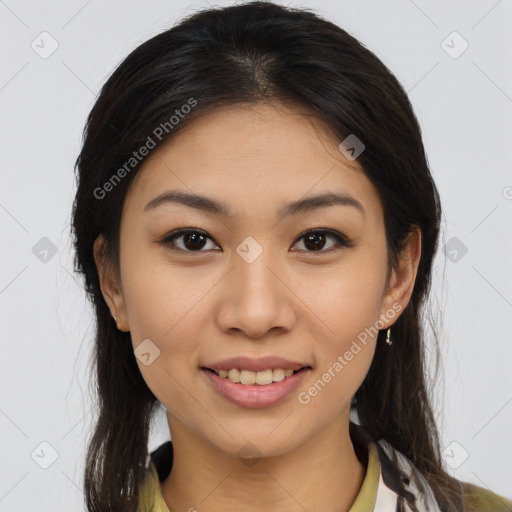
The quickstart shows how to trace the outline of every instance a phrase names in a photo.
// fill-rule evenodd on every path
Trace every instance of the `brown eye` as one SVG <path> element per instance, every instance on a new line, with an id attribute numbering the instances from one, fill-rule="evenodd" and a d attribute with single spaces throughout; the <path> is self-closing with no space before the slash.
<path id="1" fill-rule="evenodd" d="M 202 250 L 207 244 L 208 240 L 212 240 L 202 231 L 198 230 L 186 229 L 187 230 L 182 229 L 174 232 L 168 235 L 161 240 L 161 243 L 167 246 L 171 246 L 170 249 L 175 250 L 189 252 L 206 252 Z"/>
<path id="2" fill-rule="evenodd" d="M 171 250 L 184 252 L 195 253 L 205 252 L 219 247 L 204 231 L 196 229 L 180 229 L 169 234 L 163 238 L 160 242 Z M 338 232 L 326 229 L 314 229 L 303 233 L 297 240 L 294 245 L 303 240 L 303 244 L 304 248 L 299 248 L 299 250 L 310 253 L 317 253 L 322 254 L 331 252 L 342 247 L 351 247 L 352 243 Z M 210 241 L 214 246 L 207 247 Z"/>
<path id="3" fill-rule="evenodd" d="M 303 244 L 306 249 L 299 249 L 308 252 L 318 252 L 323 253 L 330 252 L 341 246 L 350 247 L 351 243 L 339 233 L 330 230 L 322 229 L 317 229 L 313 230 L 310 230 L 300 236 L 299 240 L 303 240 Z M 328 246 L 326 250 L 325 247 L 329 239 L 336 241 Z"/>
<path id="4" fill-rule="evenodd" d="M 206 242 L 206 237 L 200 233 L 192 232 L 181 236 L 183 237 L 183 245 L 189 250 L 195 250 L 202 249 Z"/>

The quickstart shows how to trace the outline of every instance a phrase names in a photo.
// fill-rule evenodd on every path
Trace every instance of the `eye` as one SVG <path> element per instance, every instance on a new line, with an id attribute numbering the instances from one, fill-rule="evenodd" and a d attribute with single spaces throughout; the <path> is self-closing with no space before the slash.
<path id="1" fill-rule="evenodd" d="M 171 249 L 174 250 L 189 252 L 206 252 L 201 250 L 207 245 L 207 240 L 213 241 L 204 231 L 196 229 L 180 229 L 164 237 L 160 242 L 166 246 L 172 245 Z M 175 240 L 181 241 L 181 243 L 175 243 Z"/>
<path id="2" fill-rule="evenodd" d="M 306 252 L 317 252 L 322 253 L 331 252 L 341 246 L 346 247 L 352 247 L 352 243 L 338 232 L 328 229 L 320 228 L 309 230 L 301 235 L 298 240 L 303 240 L 302 244 L 305 248 Z M 327 250 L 323 250 L 327 239 L 334 239 L 336 243 L 330 245 Z"/>
<path id="3" fill-rule="evenodd" d="M 185 252 L 207 252 L 201 249 L 213 249 L 218 246 L 204 231 L 196 229 L 182 228 L 167 235 L 159 242 L 166 246 L 170 246 L 170 249 Z M 296 245 L 304 238 L 303 245 L 306 249 L 298 249 L 308 252 L 326 253 L 335 250 L 340 247 L 352 247 L 352 243 L 338 232 L 328 229 L 318 228 L 309 230 L 302 234 L 297 240 L 294 245 Z M 325 250 L 324 248 L 328 239 L 336 241 Z M 208 241 L 213 242 L 213 247 L 207 248 Z"/>

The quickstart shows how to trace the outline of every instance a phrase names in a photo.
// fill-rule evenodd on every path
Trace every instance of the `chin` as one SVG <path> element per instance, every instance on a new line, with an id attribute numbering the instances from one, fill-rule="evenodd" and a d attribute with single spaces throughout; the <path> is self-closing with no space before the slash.
<path id="1" fill-rule="evenodd" d="M 211 432 L 203 434 L 207 441 L 220 451 L 229 456 L 250 461 L 265 457 L 278 457 L 296 449 L 304 442 L 306 437 L 304 431 L 300 432 L 295 429 L 291 429 L 286 420 L 272 421 L 267 421 L 260 425 L 259 428 L 255 427 L 255 419 L 248 421 L 239 421 L 235 424 L 223 423 L 224 429 L 219 427 L 213 437 Z"/>

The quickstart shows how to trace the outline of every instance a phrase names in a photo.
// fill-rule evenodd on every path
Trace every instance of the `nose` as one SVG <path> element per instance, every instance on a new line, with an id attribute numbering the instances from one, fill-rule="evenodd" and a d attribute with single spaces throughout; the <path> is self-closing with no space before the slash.
<path id="1" fill-rule="evenodd" d="M 225 332 L 237 332 L 254 339 L 261 339 L 270 331 L 291 331 L 297 320 L 297 303 L 298 299 L 293 292 L 293 285 L 290 281 L 289 271 L 285 271 L 283 266 L 276 263 L 276 260 L 271 258 L 269 251 L 264 251 L 255 261 L 249 262 L 235 254 L 233 260 L 233 267 L 224 281 L 221 296 L 221 302 L 217 311 L 217 320 L 219 328 Z"/>

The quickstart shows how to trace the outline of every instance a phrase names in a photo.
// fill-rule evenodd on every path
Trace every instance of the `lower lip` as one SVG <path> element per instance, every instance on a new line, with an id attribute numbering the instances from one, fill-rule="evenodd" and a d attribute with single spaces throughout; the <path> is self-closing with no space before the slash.
<path id="1" fill-rule="evenodd" d="M 256 408 L 269 407 L 279 403 L 291 395 L 299 386 L 306 376 L 312 370 L 306 369 L 302 369 L 281 381 L 266 385 L 246 385 L 239 383 L 233 383 L 228 378 L 220 377 L 215 373 L 202 368 L 201 371 L 213 386 L 217 392 L 229 401 L 239 406 L 249 408 Z"/>

